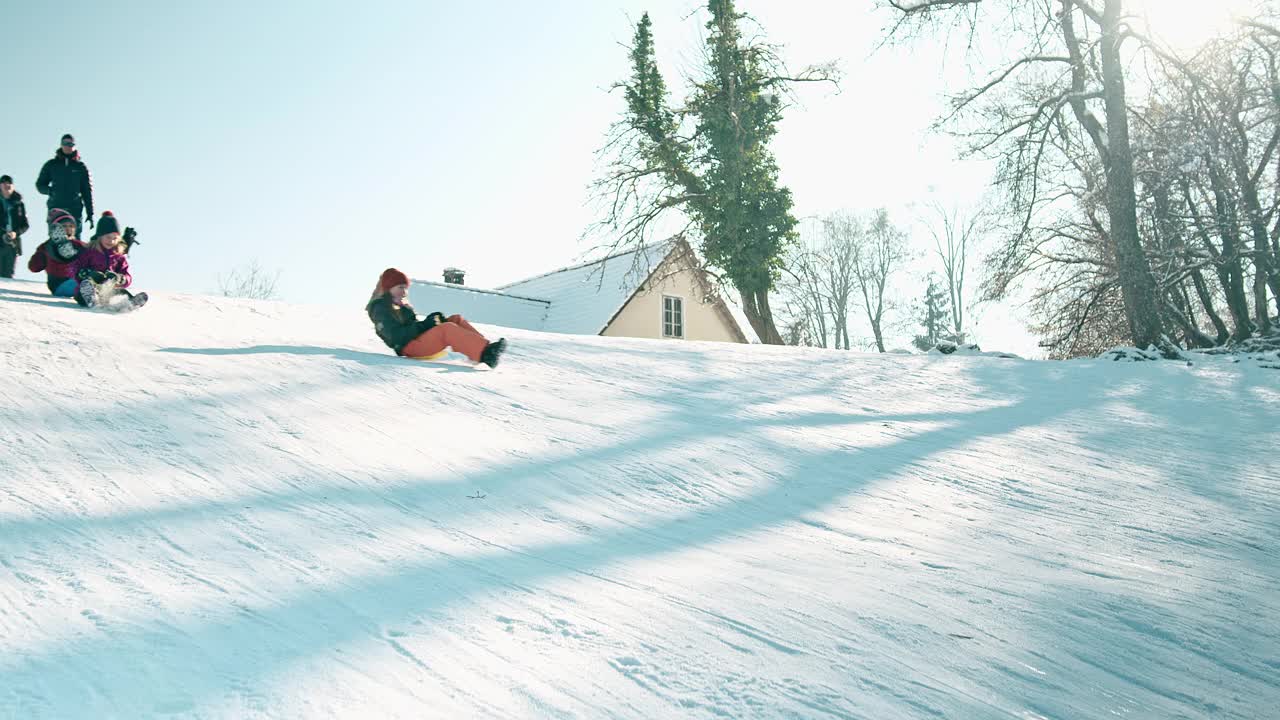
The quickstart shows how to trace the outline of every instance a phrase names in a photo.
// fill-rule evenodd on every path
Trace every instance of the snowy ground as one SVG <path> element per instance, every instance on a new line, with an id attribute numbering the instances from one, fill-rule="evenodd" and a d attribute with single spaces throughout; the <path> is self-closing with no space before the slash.
<path id="1" fill-rule="evenodd" d="M 1037 362 L 986 357 L 882 356 L 796 349 L 630 341 L 506 332 L 513 346 L 498 372 L 396 359 L 375 339 L 361 311 L 159 294 L 138 314 L 100 315 L 48 297 L 37 282 L 0 282 L 0 718 L 272 717 L 835 718 L 1269 718 L 1280 704 L 1280 372 L 1210 357 L 1189 367 L 1181 363 Z"/>

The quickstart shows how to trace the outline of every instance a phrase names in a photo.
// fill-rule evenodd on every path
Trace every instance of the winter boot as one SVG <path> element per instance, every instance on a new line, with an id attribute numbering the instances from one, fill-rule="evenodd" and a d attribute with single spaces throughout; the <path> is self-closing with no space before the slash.
<path id="1" fill-rule="evenodd" d="M 97 286 L 91 279 L 87 278 L 80 283 L 78 291 L 78 297 L 86 307 L 93 308 L 98 307 L 100 299 Z"/>
<path id="2" fill-rule="evenodd" d="M 145 305 L 148 299 L 146 293 L 140 293 L 129 295 L 122 292 L 118 292 L 108 303 L 101 306 L 110 312 L 119 313 L 128 313 L 136 310 Z"/>
<path id="3" fill-rule="evenodd" d="M 499 363 L 500 356 L 506 350 L 506 343 L 505 338 L 500 338 L 499 340 L 489 343 L 481 353 L 480 362 L 488 366 L 492 369 L 496 368 Z"/>

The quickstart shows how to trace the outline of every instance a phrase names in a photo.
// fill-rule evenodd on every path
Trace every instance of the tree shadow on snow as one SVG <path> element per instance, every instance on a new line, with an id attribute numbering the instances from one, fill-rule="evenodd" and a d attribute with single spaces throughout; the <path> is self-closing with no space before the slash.
<path id="1" fill-rule="evenodd" d="M 105 699 L 114 711 L 138 715 L 153 711 L 159 698 L 180 694 L 197 706 L 237 694 L 269 689 L 266 681 L 302 661 L 317 662 L 351 643 L 369 640 L 459 603 L 502 589 L 523 588 L 563 577 L 592 578 L 705 615 L 727 633 L 736 632 L 790 655 L 803 653 L 763 628 L 751 628 L 710 608 L 693 607 L 678 598 L 608 577 L 613 565 L 693 549 L 795 521 L 891 479 L 916 463 L 976 440 L 1035 426 L 1099 402 L 1098 392 L 1064 393 L 1050 402 L 1011 391 L 1007 369 L 979 363 L 973 372 L 1006 403 L 970 411 L 890 415 L 818 412 L 750 413 L 758 405 L 794 397 L 741 392 L 741 387 L 772 388 L 768 375 L 715 380 L 652 401 L 667 408 L 665 415 L 644 424 L 653 430 L 608 446 L 551 457 L 514 461 L 465 478 L 466 486 L 483 488 L 495 499 L 510 489 L 509 503 L 533 497 L 557 498 L 585 478 L 600 478 L 608 467 L 627 476 L 638 472 L 670 485 L 678 484 L 701 447 L 788 462 L 782 471 L 768 462 L 751 470 L 761 480 L 751 494 L 698 508 L 698 512 L 608 528 L 580 538 L 538 546 L 506 547 L 453 527 L 489 554 L 462 556 L 434 552 L 419 562 L 390 567 L 387 572 L 345 578 L 341 584 L 310 588 L 263 606 L 198 618 L 164 617 L 109 636 L 99 635 L 48 645 L 2 662 L 7 682 L 24 687 L 58 687 L 58 692 L 44 698 L 49 707 L 81 710 Z M 262 511 L 295 511 L 309 504 L 351 510 L 366 506 L 435 527 L 448 527 L 449 513 L 468 506 L 453 498 L 443 499 L 441 487 L 426 478 L 373 488 L 349 482 L 305 487 L 294 492 L 191 507 L 187 516 L 147 511 L 123 518 L 68 520 L 77 535 L 102 522 L 116 534 L 145 534 L 174 521 L 204 522 L 242 512 L 245 504 Z M 789 446 L 787 430 L 826 428 L 825 433 L 862 423 L 930 423 L 881 445 L 842 444 L 808 451 Z M 92 668 L 97 686 L 111 688 L 108 698 L 97 698 L 82 676 Z M 13 538 L 42 528 L 15 528 L 6 522 L 3 533 Z M 57 533 L 65 519 L 43 518 L 44 531 Z M 836 388 L 816 381 L 811 389 L 815 398 Z"/>
<path id="2" fill-rule="evenodd" d="M 385 365 L 404 366 L 422 365 L 430 368 L 436 372 L 474 372 L 473 368 L 450 362 L 421 361 L 389 354 L 378 354 L 342 348 L 296 345 L 259 345 L 239 348 L 159 348 L 156 352 L 216 356 L 227 356 L 273 354 L 304 356 L 327 356 L 335 359 L 352 361 L 368 365 Z"/>
<path id="3" fill-rule="evenodd" d="M 81 309 L 72 298 L 58 298 L 47 293 L 42 293 L 13 290 L 6 288 L 0 288 L 0 297 L 3 301 L 34 304 L 52 307 L 75 309 Z"/>
<path id="4" fill-rule="evenodd" d="M 1007 620 L 977 628 L 979 650 L 995 656 L 990 661 L 1012 667 L 1035 667 L 1075 683 L 1012 682 L 997 674 L 983 690 L 1046 718 L 1096 714 L 1079 688 L 1087 686 L 1119 708 L 1138 707 L 1153 717 L 1260 717 L 1280 702 L 1279 635 L 1272 620 L 1280 610 L 1280 585 L 1274 568 L 1280 547 L 1274 529 L 1280 525 L 1274 468 L 1265 461 L 1276 440 L 1274 411 L 1241 391 L 1250 380 L 1247 371 L 1228 380 L 1170 363 L 1115 365 L 1085 360 L 1035 368 L 1035 373 L 1062 380 L 1067 389 L 1090 383 L 1097 400 L 1061 427 L 1069 450 L 1081 452 L 1070 472 L 1088 479 L 1077 494 L 1075 480 L 1050 464 L 1048 475 L 1019 485 L 1019 503 L 1004 503 L 988 525 L 1009 530 L 1002 542 L 1034 546 L 1036 533 L 1050 533 L 1067 540 L 1050 552 L 1026 556 L 1021 570 L 1001 570 L 1037 580 L 1019 598 Z M 1104 484 L 1090 477 L 1092 463 L 1127 472 Z M 1009 587 L 983 593 L 1001 603 Z M 997 649 L 988 640 L 1020 639 Z M 1058 393 L 1057 383 L 1037 383 L 1047 391 Z"/>

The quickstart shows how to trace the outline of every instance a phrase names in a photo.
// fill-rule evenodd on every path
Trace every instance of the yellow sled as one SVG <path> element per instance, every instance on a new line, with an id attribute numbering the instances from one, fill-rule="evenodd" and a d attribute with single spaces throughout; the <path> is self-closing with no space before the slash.
<path id="1" fill-rule="evenodd" d="M 435 354 L 424 356 L 405 356 L 410 359 L 424 361 L 436 360 L 446 356 L 449 352 L 447 348 Z"/>

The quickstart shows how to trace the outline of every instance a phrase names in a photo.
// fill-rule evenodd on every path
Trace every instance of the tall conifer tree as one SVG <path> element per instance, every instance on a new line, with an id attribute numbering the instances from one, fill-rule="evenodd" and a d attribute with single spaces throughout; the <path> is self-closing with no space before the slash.
<path id="1" fill-rule="evenodd" d="M 786 77 L 769 47 L 744 42 L 739 27 L 745 15 L 736 12 L 732 0 L 709 0 L 706 75 L 696 85 L 683 111 L 670 109 L 667 89 L 656 63 L 651 20 L 646 12 L 638 22 L 631 49 L 632 75 L 622 86 L 627 102 L 627 114 L 617 127 L 619 155 L 608 176 L 596 184 L 610 200 L 611 211 L 604 224 L 613 230 L 622 229 L 622 243 L 641 243 L 652 222 L 667 210 L 681 209 L 701 238 L 701 253 L 709 265 L 720 270 L 739 292 L 746 317 L 763 343 L 783 344 L 768 303 L 786 248 L 796 238 L 791 193 L 778 183 L 778 167 L 768 147 L 783 109 L 779 93 L 789 82 L 831 79 L 827 71 L 811 69 L 795 77 Z M 691 135 L 681 135 L 684 117 L 693 125 Z"/>

